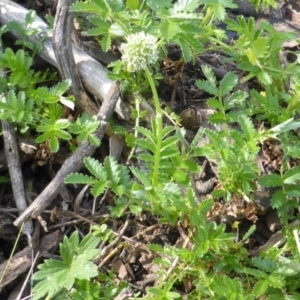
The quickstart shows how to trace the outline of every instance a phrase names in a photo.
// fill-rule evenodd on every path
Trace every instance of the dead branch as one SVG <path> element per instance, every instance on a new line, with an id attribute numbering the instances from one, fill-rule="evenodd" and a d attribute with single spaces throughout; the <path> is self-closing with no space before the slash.
<path id="1" fill-rule="evenodd" d="M 72 49 L 72 44 L 71 37 L 74 19 L 74 14 L 69 12 L 70 6 L 75 1 L 71 0 L 67 0 L 63 1 L 58 1 L 55 19 L 53 33 L 53 48 L 57 62 L 59 71 L 61 76 L 64 80 L 69 79 L 71 82 L 71 91 L 74 96 L 76 100 L 76 103 L 82 111 L 96 111 L 97 109 L 96 105 L 91 101 L 85 92 L 80 79 L 72 51 L 69 50 Z M 89 107 L 90 104 L 93 107 Z"/>
<path id="2" fill-rule="evenodd" d="M 21 167 L 19 154 L 17 142 L 14 130 L 13 125 L 5 121 L 0 122 L 2 125 L 3 135 L 5 142 L 5 152 L 12 185 L 13 193 L 15 202 L 18 209 L 25 210 L 27 207 L 26 198 Z M 25 223 L 23 229 L 23 233 L 27 234 L 28 239 L 33 230 L 33 225 L 31 221 Z"/>

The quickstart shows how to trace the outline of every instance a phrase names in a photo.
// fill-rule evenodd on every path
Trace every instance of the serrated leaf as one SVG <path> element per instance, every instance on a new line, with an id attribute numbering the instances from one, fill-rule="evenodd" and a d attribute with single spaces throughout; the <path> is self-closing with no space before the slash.
<path id="1" fill-rule="evenodd" d="M 191 49 L 190 48 L 188 43 L 182 38 L 178 39 L 177 41 L 181 49 L 183 58 L 186 63 L 191 61 L 192 57 Z"/>
<path id="2" fill-rule="evenodd" d="M 300 197 L 300 186 L 298 185 L 290 185 L 286 187 L 285 186 L 285 190 L 288 196 L 295 197 Z"/>
<path id="3" fill-rule="evenodd" d="M 209 118 L 209 123 L 214 124 L 222 124 L 227 122 L 226 117 L 224 114 L 225 113 L 220 112 L 216 112 L 212 114 Z"/>
<path id="4" fill-rule="evenodd" d="M 101 47 L 104 52 L 106 52 L 110 49 L 111 43 L 111 39 L 110 35 L 105 35 L 101 40 L 100 45 L 101 43 Z"/>
<path id="5" fill-rule="evenodd" d="M 31 10 L 26 14 L 25 21 L 25 27 L 28 27 L 28 25 L 32 24 L 34 21 L 36 17 L 36 12 L 35 10 Z"/>
<path id="6" fill-rule="evenodd" d="M 270 174 L 263 176 L 258 179 L 259 184 L 263 186 L 263 187 L 267 187 L 267 188 L 271 187 L 282 186 L 283 183 L 282 180 L 281 176 L 277 174 Z"/>
<path id="7" fill-rule="evenodd" d="M 141 213 L 143 209 L 141 205 L 137 205 L 131 204 L 129 206 L 130 211 L 134 214 L 136 214 L 136 215 Z"/>
<path id="8" fill-rule="evenodd" d="M 152 184 L 150 180 L 149 179 L 149 175 L 148 177 L 146 173 L 141 170 L 135 167 L 130 167 L 130 169 L 135 177 L 141 182 L 146 189 L 150 189 L 152 186 Z"/>
<path id="9" fill-rule="evenodd" d="M 109 30 L 109 35 L 115 37 L 122 37 L 126 35 L 126 33 L 121 26 L 122 25 L 120 25 L 116 23 L 112 24 Z"/>
<path id="10" fill-rule="evenodd" d="M 68 175 L 67 176 L 64 180 L 65 183 L 68 184 L 94 184 L 96 181 L 96 179 L 92 177 L 79 173 L 72 173 Z"/>
<path id="11" fill-rule="evenodd" d="M 113 183 L 113 184 L 118 185 L 120 181 L 120 176 L 121 168 L 120 166 L 114 158 L 110 156 L 107 156 L 105 159 L 104 163 L 105 171 L 106 169 L 108 179 Z"/>
<path id="12" fill-rule="evenodd" d="M 286 194 L 281 190 L 279 190 L 274 192 L 271 198 L 271 204 L 272 208 L 276 208 L 277 209 L 284 205 L 286 201 Z"/>
<path id="13" fill-rule="evenodd" d="M 186 185 L 190 180 L 188 175 L 185 171 L 179 170 L 177 169 L 175 173 L 174 171 L 173 178 L 174 180 L 179 183 Z"/>
<path id="14" fill-rule="evenodd" d="M 223 96 L 224 96 L 230 92 L 237 84 L 238 80 L 238 76 L 232 72 L 228 72 L 223 78 L 220 83 L 220 95 Z"/>
<path id="15" fill-rule="evenodd" d="M 196 173 L 200 171 L 199 169 L 200 169 L 199 165 L 194 160 L 190 159 L 184 159 L 186 160 L 182 160 L 180 164 L 180 168 L 182 168 L 188 170 L 189 172 Z"/>
<path id="16" fill-rule="evenodd" d="M 102 164 L 97 160 L 91 157 L 85 157 L 84 159 L 84 163 L 86 167 L 93 176 L 99 180 L 103 182 L 106 182 L 107 180 L 107 174 L 106 170 Z"/>
<path id="17" fill-rule="evenodd" d="M 146 140 L 152 141 L 150 142 L 154 145 L 156 145 L 156 138 L 153 132 L 146 128 L 138 126 L 137 127 L 136 125 L 135 130 L 140 133 L 146 138 L 148 139 Z"/>
<path id="18" fill-rule="evenodd" d="M 201 0 L 178 0 L 174 5 L 172 12 L 174 13 L 182 11 L 186 12 L 190 11 L 190 12 L 195 10 L 196 9 L 200 6 Z"/>
<path id="19" fill-rule="evenodd" d="M 138 0 L 127 0 L 126 3 L 127 8 L 130 10 L 137 10 L 139 9 L 141 4 L 140 4 Z"/>
<path id="20" fill-rule="evenodd" d="M 298 165 L 287 171 L 283 176 L 283 180 L 285 184 L 293 184 L 298 183 L 298 182 L 300 179 L 300 166 Z"/>
<path id="21" fill-rule="evenodd" d="M 223 109 L 223 106 L 221 102 L 215 98 L 211 98 L 207 101 L 207 105 L 212 108 L 219 109 Z"/>
<path id="22" fill-rule="evenodd" d="M 170 41 L 178 32 L 179 31 L 179 27 L 175 22 L 169 21 L 164 21 L 166 22 L 161 22 L 159 26 L 159 29 L 162 35 L 166 41 Z"/>
<path id="23" fill-rule="evenodd" d="M 42 143 L 51 137 L 51 132 L 46 132 L 40 135 L 35 139 L 36 143 Z"/>
<path id="24" fill-rule="evenodd" d="M 164 8 L 168 8 L 172 6 L 172 0 L 147 0 L 146 2 L 147 6 L 148 6 L 152 9 L 157 12 L 161 12 L 161 9 Z"/>
<path id="25" fill-rule="evenodd" d="M 271 273 L 268 277 L 268 284 L 274 288 L 278 288 L 279 289 L 285 286 L 285 281 L 283 277 L 274 275 L 272 274 Z"/>
<path id="26" fill-rule="evenodd" d="M 251 64 L 255 66 L 257 65 L 256 57 L 253 50 L 250 48 L 248 48 L 247 51 L 247 56 Z"/>
<path id="27" fill-rule="evenodd" d="M 219 91 L 217 87 L 213 86 L 208 82 L 203 80 L 198 80 L 195 82 L 197 86 L 198 87 L 208 93 L 212 95 L 217 96 L 219 95 Z"/>
<path id="28" fill-rule="evenodd" d="M 261 280 L 257 282 L 254 286 L 252 290 L 252 293 L 256 296 L 254 297 L 258 297 L 264 294 L 268 286 L 268 280 Z"/>
<path id="29" fill-rule="evenodd" d="M 261 71 L 257 73 L 257 77 L 259 81 L 265 85 L 271 85 L 273 81 L 272 77 L 266 72 L 266 71 L 262 70 Z"/>
<path id="30" fill-rule="evenodd" d="M 161 142 L 161 151 L 162 151 L 167 148 L 174 145 L 178 142 L 179 142 L 178 137 L 176 136 L 171 136 L 165 139 Z"/>
<path id="31" fill-rule="evenodd" d="M 140 160 L 148 162 L 154 162 L 154 156 L 152 154 L 148 153 L 140 153 L 142 154 L 138 154 L 137 158 Z"/>
<path id="32" fill-rule="evenodd" d="M 82 2 L 76 2 L 71 5 L 70 10 L 72 12 L 78 12 L 95 14 L 97 15 L 101 11 L 103 7 L 96 5 L 96 2 L 90 2 L 86 3 Z"/>
<path id="33" fill-rule="evenodd" d="M 267 39 L 263 37 L 259 37 L 253 42 L 252 47 L 255 57 L 258 58 L 263 57 L 268 50 L 268 43 Z"/>
<path id="34" fill-rule="evenodd" d="M 161 164 L 162 166 L 163 162 L 162 160 L 165 160 L 178 155 L 179 154 L 179 150 L 178 147 L 170 147 L 168 148 L 167 148 L 161 151 L 160 154 Z"/>
<path id="35" fill-rule="evenodd" d="M 99 147 L 101 143 L 100 139 L 95 136 L 91 134 L 88 136 L 88 139 L 91 145 L 96 146 L 94 147 Z"/>
<path id="36" fill-rule="evenodd" d="M 58 129 L 56 130 L 55 131 L 55 135 L 52 136 L 57 136 L 59 138 L 66 140 L 71 140 L 72 138 L 72 137 L 68 132 L 63 130 Z"/>
<path id="37" fill-rule="evenodd" d="M 98 181 L 95 183 L 94 184 L 91 189 L 91 193 L 94 197 L 98 197 L 99 196 L 104 192 L 107 187 L 107 182 Z"/>
<path id="38" fill-rule="evenodd" d="M 156 151 L 156 145 L 154 144 L 150 141 L 146 139 L 137 139 L 139 140 L 135 140 L 136 147 L 137 145 L 138 147 L 139 148 L 145 150 L 149 150 L 153 153 L 157 152 Z"/>
<path id="39" fill-rule="evenodd" d="M 50 138 L 49 144 L 50 150 L 54 153 L 56 153 L 57 152 L 59 148 L 59 144 L 58 140 L 56 136 L 52 135 Z"/>
<path id="40" fill-rule="evenodd" d="M 214 9 L 214 13 L 217 20 L 224 20 L 227 15 L 225 8 L 222 4 L 218 4 L 220 5 L 215 5 Z"/>
<path id="41" fill-rule="evenodd" d="M 107 34 L 111 25 L 110 22 L 103 20 L 104 19 L 97 15 L 91 15 L 87 18 L 93 25 L 97 26 L 97 29 L 99 33 L 99 35 L 106 34 Z M 89 34 L 89 31 L 88 32 Z"/>
<path id="42" fill-rule="evenodd" d="M 247 141 L 251 141 L 251 140 L 256 138 L 257 134 L 253 124 L 251 120 L 248 116 L 244 115 L 241 115 L 239 118 L 239 122 L 242 130 L 244 134 L 244 136 Z"/>
<path id="43" fill-rule="evenodd" d="M 203 52 L 203 45 L 199 40 L 195 39 L 195 38 L 194 34 L 190 34 L 188 35 L 184 35 L 182 38 L 186 41 L 189 46 L 194 52 L 201 53 Z M 182 24 L 181 29 L 181 31 L 184 32 L 189 31 L 187 32 L 192 32 L 194 28 L 190 26 L 183 26 Z M 197 31 L 196 33 L 198 33 Z"/>

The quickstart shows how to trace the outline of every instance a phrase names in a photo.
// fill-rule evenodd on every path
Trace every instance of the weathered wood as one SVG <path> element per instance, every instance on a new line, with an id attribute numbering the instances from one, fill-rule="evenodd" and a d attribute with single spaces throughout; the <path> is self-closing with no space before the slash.
<path id="1" fill-rule="evenodd" d="M 113 82 L 107 76 L 108 70 L 98 62 L 74 44 L 72 48 L 74 57 L 78 71 L 84 86 L 89 92 L 102 101 L 110 90 Z M 52 34 L 48 26 L 43 21 L 40 17 L 36 17 L 30 28 L 40 29 L 40 33 L 27 37 L 26 40 L 37 46 L 42 42 L 43 44 L 43 49 L 37 54 L 42 58 L 57 68 L 57 62 L 54 54 L 52 40 Z M 24 27 L 25 17 L 28 12 L 28 10 L 9 0 L 0 0 L 0 24 L 4 25 L 11 21 L 15 21 Z M 129 104 L 124 102 L 119 98 L 115 111 L 123 120 L 130 120 L 130 109 Z M 22 39 L 25 38 L 18 33 L 13 31 L 12 33 L 14 37 Z M 97 114 L 97 110 L 92 113 Z"/>
<path id="2" fill-rule="evenodd" d="M 87 95 L 82 85 L 74 59 L 73 52 L 69 50 L 72 49 L 72 44 L 71 37 L 74 20 L 74 14 L 68 11 L 74 0 L 66 0 L 58 2 L 56 12 L 53 31 L 53 48 L 57 62 L 59 71 L 61 76 L 64 80 L 70 80 L 71 84 L 70 89 L 76 100 L 76 104 L 82 111 L 86 111 L 93 114 L 94 111 L 97 111 L 97 105 L 91 101 Z"/>

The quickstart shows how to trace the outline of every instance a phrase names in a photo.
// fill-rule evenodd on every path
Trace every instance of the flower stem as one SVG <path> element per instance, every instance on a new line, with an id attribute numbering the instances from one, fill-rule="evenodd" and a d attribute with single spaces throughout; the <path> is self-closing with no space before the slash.
<path id="1" fill-rule="evenodd" d="M 151 74 L 148 68 L 146 68 L 145 71 L 146 77 L 150 85 L 154 100 L 155 107 L 156 111 L 155 126 L 157 141 L 156 147 L 154 155 L 154 166 L 153 170 L 152 183 L 153 187 L 156 187 L 158 184 L 158 177 L 159 169 L 160 157 L 162 138 L 162 131 L 163 127 L 162 116 L 163 115 L 158 96 L 156 88 Z"/>

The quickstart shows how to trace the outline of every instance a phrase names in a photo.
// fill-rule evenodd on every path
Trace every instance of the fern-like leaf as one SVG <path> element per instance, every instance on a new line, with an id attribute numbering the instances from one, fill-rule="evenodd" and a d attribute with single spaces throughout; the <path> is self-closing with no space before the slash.
<path id="1" fill-rule="evenodd" d="M 113 183 L 113 184 L 118 185 L 120 181 L 120 172 L 121 174 L 120 166 L 114 158 L 110 156 L 107 156 L 105 159 L 104 164 L 108 179 Z"/>
<path id="2" fill-rule="evenodd" d="M 67 184 L 94 184 L 96 181 L 96 179 L 90 176 L 85 175 L 80 173 L 72 173 L 67 176 L 64 181 Z"/>
<path id="3" fill-rule="evenodd" d="M 84 159 L 84 163 L 87 168 L 92 175 L 96 178 L 102 182 L 106 182 L 108 177 L 103 165 L 97 160 L 93 158 L 89 157 L 85 157 Z"/>
<path id="4" fill-rule="evenodd" d="M 99 1 L 94 1 L 90 2 L 77 2 L 71 5 L 70 11 L 75 12 L 87 13 L 94 14 L 99 14 L 99 12 L 103 11 L 103 7 L 104 5 L 100 3 L 98 4 Z"/>
<path id="5" fill-rule="evenodd" d="M 256 298 L 264 294 L 265 293 L 268 286 L 268 280 L 261 280 L 257 282 L 254 286 L 252 290 L 252 293 L 255 297 Z"/>
<path id="6" fill-rule="evenodd" d="M 257 137 L 257 133 L 250 118 L 244 115 L 241 115 L 239 118 L 239 122 L 242 130 L 244 134 L 243 136 L 245 137 L 247 141 L 250 141 L 256 138 Z"/>
<path id="7" fill-rule="evenodd" d="M 154 133 L 148 129 L 143 127 L 138 126 L 134 128 L 136 129 L 135 130 L 141 134 L 154 145 L 156 145 L 156 138 Z"/>
<path id="8" fill-rule="evenodd" d="M 131 167 L 130 169 L 136 178 L 142 183 L 145 188 L 150 190 L 152 186 L 152 184 L 150 180 L 149 181 L 149 176 L 139 169 L 135 167 Z"/>
<path id="9" fill-rule="evenodd" d="M 228 72 L 223 78 L 220 83 L 220 92 L 221 96 L 225 96 L 227 94 L 237 85 L 238 79 L 237 75 L 232 72 Z"/>
<path id="10" fill-rule="evenodd" d="M 204 80 L 197 80 L 196 83 L 197 87 L 198 87 L 204 91 L 212 95 L 217 96 L 219 95 L 219 91 L 218 88 L 212 85 L 208 82 Z"/>
<path id="11" fill-rule="evenodd" d="M 252 259 L 252 263 L 257 267 L 267 272 L 274 272 L 277 268 L 277 264 L 272 258 L 268 257 L 264 258 L 265 259 L 258 257 L 253 257 Z"/>
<path id="12" fill-rule="evenodd" d="M 268 188 L 269 187 L 273 187 L 282 186 L 283 182 L 281 176 L 277 174 L 269 174 L 259 178 L 258 180 L 259 184 L 263 186 Z"/>

